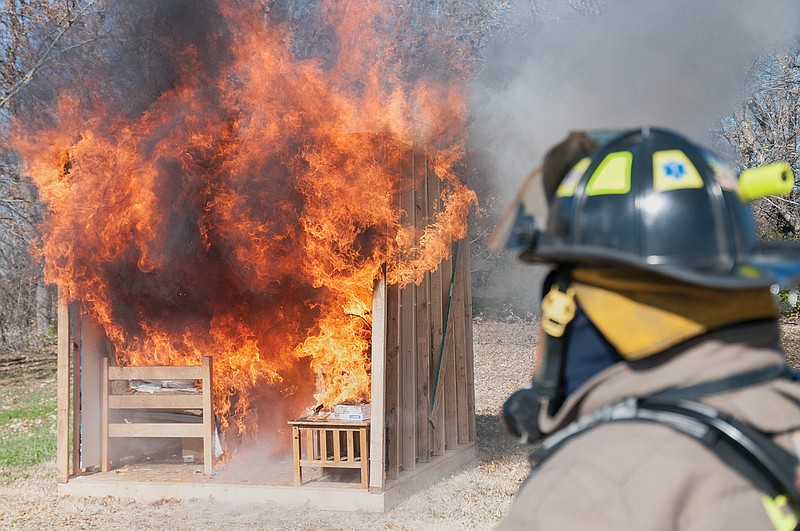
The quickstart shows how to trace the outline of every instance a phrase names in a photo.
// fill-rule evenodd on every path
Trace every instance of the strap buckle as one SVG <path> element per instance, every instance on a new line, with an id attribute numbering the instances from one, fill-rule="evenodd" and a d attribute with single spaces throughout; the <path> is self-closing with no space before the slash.
<path id="1" fill-rule="evenodd" d="M 552 337 L 562 337 L 566 327 L 574 317 L 576 312 L 575 291 L 572 287 L 567 288 L 563 293 L 555 283 L 542 301 L 542 321 L 541 325 L 546 334 Z"/>

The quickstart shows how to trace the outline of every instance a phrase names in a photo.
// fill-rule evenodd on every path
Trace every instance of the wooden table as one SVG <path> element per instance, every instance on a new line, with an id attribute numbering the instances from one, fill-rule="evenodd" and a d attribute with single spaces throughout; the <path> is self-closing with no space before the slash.
<path id="1" fill-rule="evenodd" d="M 368 489 L 369 447 L 369 421 L 318 420 L 302 419 L 287 422 L 292 426 L 293 436 L 294 482 L 297 486 L 302 484 L 302 467 L 360 469 L 361 488 Z"/>

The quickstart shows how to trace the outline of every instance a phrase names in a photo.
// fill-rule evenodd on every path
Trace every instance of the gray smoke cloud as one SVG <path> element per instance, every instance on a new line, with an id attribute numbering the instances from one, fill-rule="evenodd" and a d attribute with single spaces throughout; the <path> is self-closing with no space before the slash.
<path id="1" fill-rule="evenodd" d="M 710 127 L 739 100 L 746 71 L 758 55 L 790 47 L 800 39 L 800 3 L 796 0 L 771 0 L 767 2 L 740 0 L 619 0 L 606 3 L 598 16 L 569 13 L 528 30 L 526 39 L 506 36 L 491 53 L 486 71 L 474 88 L 473 108 L 475 121 L 474 146 L 483 146 L 490 172 L 498 179 L 498 194 L 510 196 L 529 170 L 538 164 L 544 151 L 572 129 L 607 129 L 654 125 L 672 128 L 706 144 Z"/>
<path id="2" fill-rule="evenodd" d="M 474 123 L 469 150 L 480 158 L 484 177 L 490 179 L 498 208 L 506 205 L 531 170 L 540 164 L 544 152 L 572 130 L 584 129 L 620 129 L 647 125 L 671 128 L 703 144 L 709 144 L 709 130 L 744 97 L 743 90 L 746 73 L 758 55 L 795 47 L 800 39 L 800 3 L 796 0 L 771 0 L 767 2 L 740 0 L 613 0 L 602 4 L 599 14 L 581 14 L 570 8 L 571 2 L 549 3 L 551 18 L 540 20 L 536 25 L 499 39 L 489 54 L 486 69 L 474 85 L 471 105 Z M 507 255 L 493 263 L 489 261 L 473 264 L 484 280 L 476 289 L 476 296 L 536 311 L 541 270 L 524 265 Z"/>

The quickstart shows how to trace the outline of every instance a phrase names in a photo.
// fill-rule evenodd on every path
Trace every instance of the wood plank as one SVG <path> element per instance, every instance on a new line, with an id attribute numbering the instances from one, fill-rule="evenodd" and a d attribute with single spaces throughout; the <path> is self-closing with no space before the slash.
<path id="1" fill-rule="evenodd" d="M 430 396 L 430 274 L 425 271 L 423 281 L 415 287 L 416 384 L 416 452 L 418 463 L 429 463 L 431 450 L 428 419 Z M 429 221 L 427 205 L 428 201 L 426 181 L 427 156 L 416 154 L 414 158 L 413 176 L 415 186 L 414 203 L 416 235 L 414 244 L 420 246 L 419 238 Z"/>
<path id="2" fill-rule="evenodd" d="M 58 483 L 66 483 L 69 479 L 70 456 L 69 451 L 69 431 L 71 422 L 69 416 L 71 396 L 70 389 L 70 333 L 69 308 L 65 293 L 59 291 L 57 313 L 57 331 L 58 335 L 57 346 L 57 431 L 56 478 Z"/>
<path id="3" fill-rule="evenodd" d="M 159 393 L 155 394 L 113 395 L 108 396 L 108 407 L 112 409 L 202 409 L 204 406 L 204 398 L 202 394 L 174 394 Z"/>
<path id="4" fill-rule="evenodd" d="M 327 435 L 329 430 L 324 429 L 320 429 L 319 432 L 320 448 L 319 453 L 320 451 L 320 459 L 323 461 L 328 461 L 327 440 Z"/>
<path id="5" fill-rule="evenodd" d="M 300 485 L 302 481 L 300 461 L 301 461 L 301 448 L 300 427 L 296 426 L 292 426 L 293 448 L 293 477 L 295 485 Z"/>
<path id="6" fill-rule="evenodd" d="M 315 430 L 307 429 L 301 431 L 306 433 L 306 441 L 307 449 L 306 460 L 314 460 L 315 458 L 314 446 Z"/>
<path id="7" fill-rule="evenodd" d="M 354 433 L 352 430 L 348 430 L 346 435 L 347 455 L 347 460 L 350 464 L 355 462 L 354 437 Z"/>
<path id="8" fill-rule="evenodd" d="M 70 387 L 72 391 L 71 406 L 72 432 L 71 436 L 72 446 L 71 452 L 72 458 L 72 475 L 81 475 L 81 409 L 80 405 L 81 392 L 80 385 L 81 379 L 80 338 L 81 334 L 80 309 L 77 303 L 71 302 L 68 306 L 68 316 L 70 337 L 71 369 Z"/>
<path id="9" fill-rule="evenodd" d="M 352 430 L 359 427 L 368 427 L 370 424 L 369 420 L 360 421 L 352 420 L 335 420 L 337 419 L 315 420 L 304 419 L 300 420 L 293 420 L 287 421 L 287 424 L 300 426 L 302 428 L 311 430 L 324 428 L 329 429 L 334 427 L 345 430 L 347 429 Z"/>
<path id="10" fill-rule="evenodd" d="M 108 423 L 108 438 L 132 437 L 153 438 L 170 438 L 189 437 L 204 438 L 203 424 L 199 423 Z"/>
<path id="11" fill-rule="evenodd" d="M 340 437 L 343 432 L 335 428 L 332 432 L 333 436 L 332 440 L 333 444 L 333 462 L 337 463 L 341 462 L 341 444 Z"/>
<path id="12" fill-rule="evenodd" d="M 417 384 L 416 357 L 416 287 L 411 283 L 400 290 L 400 380 L 400 445 L 401 467 L 406 471 L 414 469 L 416 465 L 417 451 L 417 431 L 416 390 Z M 413 188 L 408 181 L 409 189 L 401 192 L 401 206 L 408 215 L 406 222 L 408 226 L 413 227 L 415 220 L 415 205 Z M 412 177 L 407 174 L 406 181 Z"/>
<path id="13" fill-rule="evenodd" d="M 101 455 L 100 459 L 102 472 L 107 472 L 110 466 L 109 451 L 109 440 L 108 423 L 109 417 L 108 413 L 109 409 L 108 399 L 110 390 L 108 377 L 109 361 L 108 357 L 103 357 L 101 363 L 101 417 L 100 421 L 101 437 Z"/>
<path id="14" fill-rule="evenodd" d="M 430 320 L 430 340 L 431 364 L 430 370 L 431 400 L 428 406 L 428 414 L 432 425 L 430 430 L 431 436 L 431 453 L 435 456 L 440 456 L 444 454 L 445 440 L 443 371 L 444 365 L 442 340 L 444 312 L 442 268 L 442 264 L 430 274 L 430 305 L 429 310 Z M 428 200 L 429 216 L 434 217 L 436 212 L 441 211 L 440 188 L 439 178 L 432 172 L 428 173 Z"/>
<path id="15" fill-rule="evenodd" d="M 443 280 L 442 290 L 443 296 L 444 326 L 444 336 L 445 340 L 443 365 L 442 370 L 443 374 L 442 379 L 443 385 L 442 390 L 444 405 L 445 449 L 450 450 L 457 448 L 458 444 L 456 395 L 456 374 L 453 308 L 451 293 L 451 283 L 453 267 L 452 259 L 443 262 L 441 267 Z"/>
<path id="16" fill-rule="evenodd" d="M 399 382 L 400 373 L 399 338 L 399 289 L 397 285 L 387 285 L 386 292 L 386 377 L 385 396 L 386 426 L 385 430 L 386 436 L 386 472 L 387 478 L 397 478 L 399 474 L 400 459 L 399 396 L 400 391 Z"/>
<path id="17" fill-rule="evenodd" d="M 463 284 L 465 280 L 463 255 L 464 251 L 463 240 L 457 243 L 459 254 L 455 262 L 456 270 L 455 283 L 453 291 L 453 304 L 451 310 L 453 317 L 453 332 L 455 343 L 456 365 L 456 394 L 458 443 L 463 444 L 469 442 L 469 416 L 468 407 L 466 345 L 465 338 L 466 334 L 464 300 L 464 289 Z"/>
<path id="18" fill-rule="evenodd" d="M 359 428 L 360 442 L 360 450 L 361 486 L 365 489 L 369 488 L 368 476 L 369 472 L 369 452 L 367 442 L 368 444 L 368 433 L 367 435 L 368 428 Z"/>
<path id="19" fill-rule="evenodd" d="M 362 468 L 362 464 L 360 460 L 352 462 L 341 462 L 337 464 L 332 461 L 310 460 L 300 460 L 299 463 L 300 466 L 309 466 L 321 468 L 347 468 L 358 469 Z"/>
<path id="20" fill-rule="evenodd" d="M 373 290 L 372 315 L 371 360 L 372 364 L 371 375 L 371 395 L 370 444 L 369 453 L 370 457 L 369 486 L 379 488 L 383 487 L 385 479 L 386 425 L 385 420 L 387 400 L 386 394 L 387 388 L 387 370 L 386 366 L 387 358 L 387 290 L 384 266 L 379 277 L 375 281 Z M 338 436 L 335 445 L 336 451 L 338 455 Z"/>
<path id="21" fill-rule="evenodd" d="M 124 367 L 110 366 L 108 377 L 111 380 L 133 380 L 137 379 L 148 380 L 161 380 L 192 379 L 201 380 L 204 376 L 202 364 L 195 366 L 174 366 Z"/>
<path id="22" fill-rule="evenodd" d="M 215 418 L 213 408 L 213 358 L 210 356 L 203 356 L 202 369 L 203 374 L 202 383 L 203 427 L 204 469 L 204 473 L 209 476 L 213 474 L 214 468 L 214 436 Z"/>
<path id="23" fill-rule="evenodd" d="M 467 369 L 467 404 L 469 416 L 469 442 L 475 441 L 477 437 L 476 432 L 475 386 L 474 377 L 473 323 L 472 287 L 471 282 L 471 248 L 469 236 L 464 241 L 464 249 L 463 258 L 465 263 L 464 270 L 464 282 L 462 283 L 464 290 L 465 332 L 465 341 Z"/>

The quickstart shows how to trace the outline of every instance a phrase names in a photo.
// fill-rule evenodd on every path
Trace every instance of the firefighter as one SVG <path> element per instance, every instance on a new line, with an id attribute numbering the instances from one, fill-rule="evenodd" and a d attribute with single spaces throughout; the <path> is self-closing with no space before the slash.
<path id="1" fill-rule="evenodd" d="M 531 178 L 519 199 L 507 246 L 519 249 L 521 260 L 552 265 L 543 290 L 540 343 L 532 385 L 510 396 L 503 409 L 509 431 L 533 446 L 531 471 L 499 529 L 590 530 L 795 530 L 800 499 L 796 485 L 800 439 L 800 386 L 779 345 L 778 313 L 773 292 L 800 277 L 800 248 L 795 243 L 758 241 L 748 203 L 753 198 L 790 192 L 795 184 L 790 166 L 781 163 L 736 174 L 719 156 L 668 130 L 645 128 L 619 133 L 574 133 L 546 155 L 541 182 Z M 540 193 L 547 197 L 546 226 L 529 213 L 524 200 Z"/>

